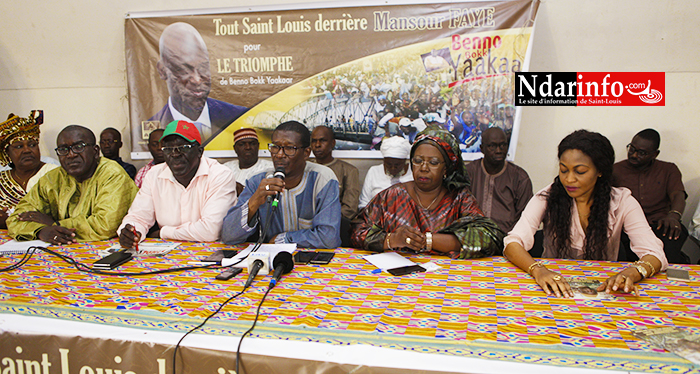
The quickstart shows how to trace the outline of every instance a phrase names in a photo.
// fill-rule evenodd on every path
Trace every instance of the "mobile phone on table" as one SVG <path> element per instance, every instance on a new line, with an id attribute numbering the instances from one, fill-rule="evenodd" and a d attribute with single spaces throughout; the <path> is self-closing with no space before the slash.
<path id="1" fill-rule="evenodd" d="M 425 272 L 426 270 L 422 266 L 418 265 L 411 265 L 402 267 L 390 269 L 386 270 L 391 274 L 395 276 L 398 276 L 410 274 L 418 272 Z"/>
<path id="2" fill-rule="evenodd" d="M 216 276 L 215 279 L 220 280 L 228 280 L 242 272 L 242 268 L 238 268 L 231 266 Z"/>
<path id="3" fill-rule="evenodd" d="M 666 272 L 667 276 L 668 279 L 677 280 L 690 280 L 690 276 L 688 270 L 681 269 L 677 268 L 673 268 L 669 267 Z"/>
<path id="4" fill-rule="evenodd" d="M 220 263 L 222 259 L 227 258 L 231 258 L 235 256 L 238 252 L 237 250 L 217 250 L 217 251 L 208 256 L 201 261 L 204 262 L 211 262 Z"/>
<path id="5" fill-rule="evenodd" d="M 315 256 L 311 259 L 310 263 L 313 264 L 321 264 L 319 265 L 327 264 L 331 261 L 334 256 L 334 252 L 316 252 Z"/>
<path id="6" fill-rule="evenodd" d="M 111 270 L 129 261 L 133 257 L 132 253 L 124 251 L 120 251 L 111 254 L 93 263 L 93 269 L 105 270 L 107 269 Z"/>
<path id="7" fill-rule="evenodd" d="M 312 251 L 297 251 L 293 256 L 295 264 L 307 264 L 316 256 L 316 252 Z"/>

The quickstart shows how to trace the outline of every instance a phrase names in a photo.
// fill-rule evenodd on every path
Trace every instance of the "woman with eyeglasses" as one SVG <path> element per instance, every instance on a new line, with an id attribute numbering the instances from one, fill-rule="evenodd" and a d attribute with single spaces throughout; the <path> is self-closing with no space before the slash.
<path id="1" fill-rule="evenodd" d="M 618 291 L 638 294 L 636 283 L 666 268 L 668 263 L 664 254 L 662 242 L 654 235 L 639 204 L 628 189 L 612 187 L 613 164 L 615 159 L 613 147 L 604 135 L 579 129 L 565 137 L 558 146 L 559 173 L 552 184 L 535 194 L 526 207 L 519 221 L 504 240 L 504 256 L 521 269 L 528 272 L 548 296 L 553 294 L 559 297 L 573 297 L 573 291 L 563 276 L 547 268 L 543 262 L 534 260 L 528 252 L 533 247 L 534 235 L 542 223 L 544 227 L 544 248 L 543 257 L 606 261 L 617 261 L 622 229 L 627 233 L 631 241 L 631 247 L 641 260 L 608 277 L 597 290 L 609 292 Z"/>
<path id="2" fill-rule="evenodd" d="M 494 222 L 484 217 L 469 189 L 469 184 L 457 139 L 443 128 L 431 126 L 417 136 L 410 153 L 414 181 L 394 185 L 375 196 L 359 215 L 359 222 L 354 227 L 352 239 L 354 247 L 381 252 L 387 250 L 404 250 L 447 255 L 453 258 L 477 258 L 498 254 L 502 246 L 503 234 Z"/>
<path id="3" fill-rule="evenodd" d="M 9 115 L 7 120 L 0 125 L 0 164 L 11 168 L 0 173 L 0 228 L 6 228 L 6 220 L 17 204 L 45 173 L 59 166 L 42 162 L 39 147 L 39 127 L 43 122 L 43 111 L 32 111 L 28 118 L 22 118 L 13 114 Z"/>

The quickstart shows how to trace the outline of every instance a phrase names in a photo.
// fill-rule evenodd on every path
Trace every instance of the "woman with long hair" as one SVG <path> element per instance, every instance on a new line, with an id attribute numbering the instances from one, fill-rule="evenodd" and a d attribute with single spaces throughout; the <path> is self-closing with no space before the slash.
<path id="1" fill-rule="evenodd" d="M 531 199 L 517 224 L 504 240 L 504 256 L 517 266 L 529 273 L 548 295 L 572 297 L 573 293 L 567 282 L 561 275 L 547 269 L 542 262 L 534 260 L 528 252 L 533 246 L 535 233 L 542 222 L 544 229 L 543 257 L 607 261 L 617 261 L 621 234 L 623 228 L 631 240 L 631 248 L 638 256 L 640 260 L 607 279 L 597 290 L 607 292 L 620 291 L 638 293 L 635 283 L 666 268 L 668 263 L 663 251 L 663 244 L 653 233 L 647 222 L 641 207 L 628 189 L 612 187 L 612 174 L 615 157 L 613 148 L 608 139 L 601 134 L 579 129 L 565 137 L 558 146 L 559 174 L 551 185 L 540 191 Z"/>

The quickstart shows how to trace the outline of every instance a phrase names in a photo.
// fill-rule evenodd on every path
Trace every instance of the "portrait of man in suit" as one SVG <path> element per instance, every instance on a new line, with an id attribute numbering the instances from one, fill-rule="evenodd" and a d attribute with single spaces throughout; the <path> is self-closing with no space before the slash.
<path id="1" fill-rule="evenodd" d="M 199 32 L 190 24 L 178 22 L 166 27 L 161 36 L 159 43 L 160 59 L 157 64 L 157 70 L 160 78 L 166 82 L 169 94 L 168 101 L 161 110 L 148 120 L 159 121 L 160 128 L 175 120 L 182 120 L 194 123 L 201 133 L 204 145 L 215 136 L 249 109 L 214 99 L 208 97 L 211 89 L 211 77 L 209 61 L 209 54 L 205 43 Z"/>

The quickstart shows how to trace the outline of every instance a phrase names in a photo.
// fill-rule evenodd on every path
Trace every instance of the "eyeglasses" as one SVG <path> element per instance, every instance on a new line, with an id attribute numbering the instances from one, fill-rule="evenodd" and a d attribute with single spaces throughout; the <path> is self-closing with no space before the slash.
<path id="1" fill-rule="evenodd" d="M 423 163 L 428 163 L 428 167 L 431 169 L 435 169 L 437 168 L 442 164 L 444 164 L 444 161 L 440 161 L 438 158 L 425 159 L 416 156 L 411 159 L 411 162 L 414 167 L 422 167 Z"/>
<path id="2" fill-rule="evenodd" d="M 184 154 L 196 146 L 193 144 L 184 144 L 186 145 L 182 145 L 173 147 L 162 147 L 161 149 L 165 155 L 172 155 L 176 151 L 181 154 Z"/>
<path id="3" fill-rule="evenodd" d="M 58 156 L 64 156 L 68 155 L 71 150 L 74 154 L 78 154 L 84 152 L 85 148 L 89 146 L 93 146 L 96 144 L 88 144 L 84 142 L 80 142 L 69 146 L 63 146 L 55 148 L 55 151 Z"/>
<path id="4" fill-rule="evenodd" d="M 109 146 L 109 145 L 118 143 L 119 141 L 115 139 L 111 140 L 100 140 L 100 145 L 105 146 Z"/>
<path id="5" fill-rule="evenodd" d="M 495 151 L 498 149 L 502 148 L 506 148 L 508 147 L 508 143 L 506 142 L 503 142 L 499 143 L 490 143 L 486 145 L 486 148 L 491 151 Z"/>
<path id="6" fill-rule="evenodd" d="M 275 156 L 279 151 L 283 149 L 285 155 L 290 157 L 294 156 L 297 152 L 297 150 L 302 148 L 306 148 L 307 147 L 285 146 L 281 147 L 273 143 L 269 143 L 268 148 L 271 154 L 271 156 Z"/>
<path id="7" fill-rule="evenodd" d="M 631 143 L 627 145 L 627 150 L 629 154 L 634 154 L 635 152 L 638 156 L 643 158 L 649 155 L 651 153 L 650 152 L 643 150 L 641 150 L 635 147 L 631 144 Z"/>

